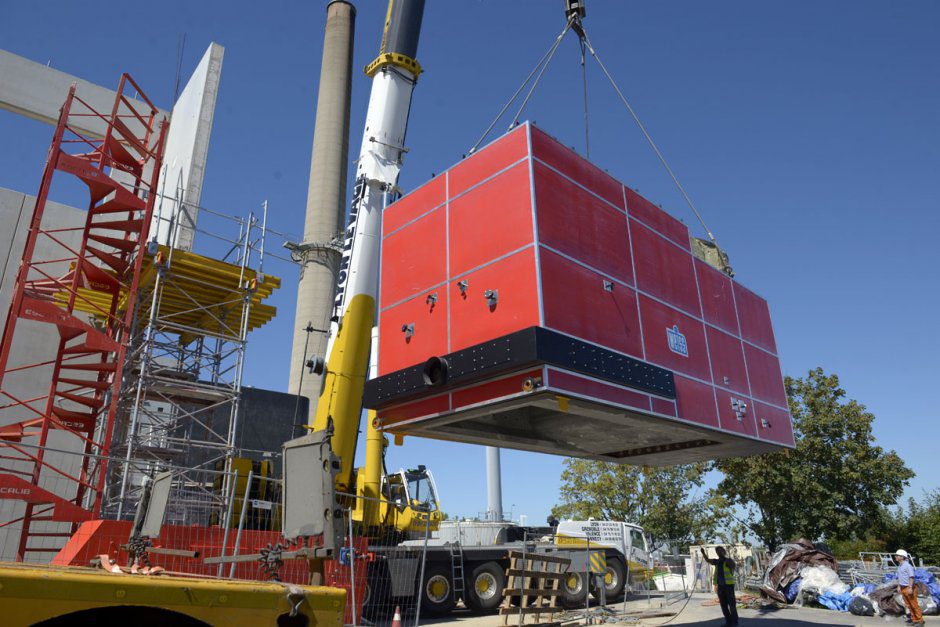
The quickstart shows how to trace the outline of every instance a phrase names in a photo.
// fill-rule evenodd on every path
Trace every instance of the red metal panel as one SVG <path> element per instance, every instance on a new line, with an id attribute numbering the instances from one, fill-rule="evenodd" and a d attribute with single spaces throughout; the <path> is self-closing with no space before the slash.
<path id="1" fill-rule="evenodd" d="M 745 357 L 752 395 L 756 398 L 783 407 L 787 406 L 786 394 L 781 375 L 779 360 L 774 356 L 758 348 L 745 344 Z"/>
<path id="2" fill-rule="evenodd" d="M 561 370 L 549 369 L 549 384 L 551 388 L 569 392 L 590 398 L 601 399 L 614 403 L 640 409 L 646 412 L 650 410 L 650 396 L 612 384 L 596 381 Z"/>
<path id="3" fill-rule="evenodd" d="M 740 335 L 733 295 L 733 282 L 728 276 L 718 271 L 699 259 L 695 259 L 694 263 L 699 286 L 704 320 L 715 325 L 735 335 Z"/>
<path id="4" fill-rule="evenodd" d="M 713 380 L 716 384 L 735 391 L 740 394 L 749 394 L 749 390 L 742 344 L 740 339 L 725 333 L 712 327 L 706 327 L 709 352 L 711 361 Z"/>
<path id="5" fill-rule="evenodd" d="M 446 177 L 438 176 L 413 191 L 387 207 L 383 213 L 383 235 L 387 235 L 432 209 L 443 204 L 446 199 Z"/>
<path id="6" fill-rule="evenodd" d="M 448 194 L 452 198 L 525 157 L 528 153 L 528 142 L 526 126 L 522 126 L 493 142 L 456 165 L 449 171 Z"/>
<path id="7" fill-rule="evenodd" d="M 651 397 L 652 410 L 653 412 L 670 416 L 677 416 L 676 402 L 672 400 L 662 399 L 655 397 Z"/>
<path id="8" fill-rule="evenodd" d="M 751 399 L 745 395 L 736 394 L 720 389 L 715 389 L 722 430 L 753 436 L 757 435 L 756 421 L 753 414 L 754 410 Z"/>
<path id="9" fill-rule="evenodd" d="M 776 345 L 768 305 L 764 299 L 735 282 L 734 287 L 734 295 L 741 327 L 741 335 L 745 340 L 762 347 L 776 354 Z"/>
<path id="10" fill-rule="evenodd" d="M 451 278 L 448 289 L 450 297 L 450 351 L 454 351 L 517 331 L 540 323 L 534 248 L 530 247 L 459 278 Z M 498 303 L 492 307 L 488 305 L 484 293 L 490 290 L 498 292 Z M 460 279 L 468 282 L 466 292 L 462 294 L 458 283 Z"/>
<path id="11" fill-rule="evenodd" d="M 605 290 L 605 277 L 557 254 L 542 248 L 540 254 L 545 326 L 615 350 L 639 357 L 643 357 L 635 290 L 615 283 L 610 291 Z"/>
<path id="12" fill-rule="evenodd" d="M 696 286 L 693 259 L 690 253 L 685 252 L 634 220 L 631 220 L 631 236 L 638 288 L 683 310 L 696 316 L 702 315 Z"/>
<path id="13" fill-rule="evenodd" d="M 678 417 L 686 420 L 713 427 L 718 427 L 718 420 L 713 387 L 676 374 L 675 380 Z"/>
<path id="14" fill-rule="evenodd" d="M 707 381 L 711 379 L 703 323 L 674 309 L 641 295 L 640 300 L 640 311 L 647 361 Z M 669 341 L 670 331 L 673 335 L 676 331 L 684 336 L 687 347 L 687 356 L 670 348 Z"/>
<path id="15" fill-rule="evenodd" d="M 758 436 L 763 439 L 790 446 L 795 444 L 789 412 L 755 401 L 753 402 L 758 432 Z"/>
<path id="16" fill-rule="evenodd" d="M 531 127 L 533 156 L 559 171 L 621 209 L 624 209 L 623 194 L 621 184 L 605 172 L 536 127 Z"/>
<path id="17" fill-rule="evenodd" d="M 394 260 L 394 265 L 387 263 L 382 266 L 380 302 L 382 306 L 386 307 L 446 281 L 446 221 L 445 208 L 441 207 L 405 228 L 390 235 L 383 242 L 383 257 L 387 260 Z"/>
<path id="18" fill-rule="evenodd" d="M 381 418 L 384 426 L 392 425 L 404 421 L 445 412 L 450 410 L 450 394 L 443 394 L 441 395 L 421 400 L 385 410 L 383 410 Z"/>
<path id="19" fill-rule="evenodd" d="M 447 288 L 443 287 L 423 293 L 417 297 L 382 311 L 379 320 L 380 345 L 378 366 L 380 375 L 417 364 L 422 363 L 431 357 L 447 354 L 448 350 L 447 325 Z M 409 334 L 403 329 L 409 325 L 413 325 L 413 334 Z M 432 294 L 437 296 L 436 302 L 430 302 Z"/>
<path id="20" fill-rule="evenodd" d="M 528 163 L 523 162 L 472 190 L 449 203 L 449 220 L 450 274 L 452 278 L 518 249 L 534 240 Z"/>
<path id="21" fill-rule="evenodd" d="M 542 378 L 542 368 L 522 373 L 516 374 L 503 378 L 462 389 L 454 391 L 452 395 L 452 404 L 454 409 L 494 400 L 523 392 L 523 382 L 528 378 Z"/>
<path id="22" fill-rule="evenodd" d="M 628 187 L 625 187 L 628 213 L 684 248 L 690 250 L 689 232 L 687 226 L 652 203 Z"/>
<path id="23" fill-rule="evenodd" d="M 596 269 L 629 284 L 634 284 L 627 228 L 627 220 L 624 214 L 537 161 L 534 165 L 534 175 L 539 241 Z"/>

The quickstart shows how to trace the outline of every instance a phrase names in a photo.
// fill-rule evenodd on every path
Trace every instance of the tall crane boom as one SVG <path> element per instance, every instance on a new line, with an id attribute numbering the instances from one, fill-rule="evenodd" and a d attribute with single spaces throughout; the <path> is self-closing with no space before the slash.
<path id="1" fill-rule="evenodd" d="M 415 59 L 425 0 L 390 0 L 379 55 L 365 70 L 373 81 L 363 137 L 358 159 L 355 184 L 339 270 L 323 388 L 311 426 L 315 431 L 333 427 L 332 451 L 343 461 L 337 479 L 338 491 L 352 491 L 353 464 L 360 421 L 362 393 L 369 365 L 371 333 L 375 318 L 382 211 L 386 203 L 398 194 L 397 184 L 405 149 L 404 144 L 413 90 L 422 68 Z M 366 468 L 373 474 L 381 470 L 381 434 L 370 433 L 373 443 L 367 454 Z M 379 459 L 374 459 L 377 438 Z"/>
<path id="2" fill-rule="evenodd" d="M 405 149 L 404 144 L 413 90 L 421 69 L 414 59 L 423 11 L 424 0 L 391 0 L 381 54 L 365 70 L 373 82 L 356 174 L 356 180 L 347 227 L 335 301 L 335 317 L 340 319 L 357 294 L 376 296 L 381 212 L 390 195 L 395 195 Z M 395 49 L 385 49 L 391 39 Z"/>

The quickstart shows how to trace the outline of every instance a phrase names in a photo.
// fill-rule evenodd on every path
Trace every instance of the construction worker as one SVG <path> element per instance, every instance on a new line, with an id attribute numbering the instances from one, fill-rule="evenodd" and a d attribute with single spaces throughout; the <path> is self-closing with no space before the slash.
<path id="1" fill-rule="evenodd" d="M 709 559 L 704 548 L 700 548 L 702 555 L 706 562 L 715 567 L 714 585 L 725 620 L 726 627 L 735 627 L 738 623 L 738 618 L 734 585 L 735 581 L 734 574 L 736 566 L 734 562 L 728 558 L 724 547 L 719 546 L 715 549 L 718 559 Z"/>
<path id="2" fill-rule="evenodd" d="M 913 625 L 924 625 L 924 621 L 918 599 L 915 584 L 915 572 L 909 556 L 908 552 L 903 549 L 898 549 L 895 554 L 895 560 L 898 564 L 897 576 L 899 588 L 903 598 L 910 611 L 910 618 L 909 622 Z"/>

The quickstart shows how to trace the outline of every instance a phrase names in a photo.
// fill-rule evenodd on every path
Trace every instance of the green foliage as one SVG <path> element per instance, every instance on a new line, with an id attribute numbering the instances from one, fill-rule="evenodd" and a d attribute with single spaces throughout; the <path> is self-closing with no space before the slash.
<path id="1" fill-rule="evenodd" d="M 829 539 L 828 544 L 832 551 L 837 560 L 858 560 L 860 552 L 891 552 L 892 550 L 886 538 L 882 536 L 869 535 L 863 538 L 837 539 Z"/>
<path id="2" fill-rule="evenodd" d="M 692 490 L 702 486 L 706 465 L 698 464 L 665 468 L 645 468 L 578 459 L 566 459 L 562 474 L 561 503 L 553 508 L 552 514 L 558 518 L 612 520 L 634 522 L 642 525 L 653 541 L 671 539 L 686 543 L 713 534 L 716 524 L 709 496 L 689 497 Z"/>
<path id="3" fill-rule="evenodd" d="M 796 449 L 754 457 L 721 460 L 715 466 L 725 474 L 717 490 L 730 501 L 743 507 L 746 512 L 743 523 L 771 549 L 783 542 L 803 536 L 812 539 L 865 538 L 882 521 L 885 506 L 894 504 L 913 474 L 894 451 L 886 451 L 876 445 L 872 431 L 874 416 L 855 400 L 847 399 L 836 375 L 828 375 L 819 367 L 809 372 L 806 378 L 785 378 L 796 439 Z"/>
<path id="4" fill-rule="evenodd" d="M 925 495 L 923 502 L 919 503 L 913 499 L 909 500 L 906 512 L 899 507 L 892 519 L 893 526 L 892 541 L 888 549 L 892 551 L 902 547 L 912 553 L 915 557 L 923 560 L 925 564 L 940 565 L 940 489 L 936 489 Z"/>

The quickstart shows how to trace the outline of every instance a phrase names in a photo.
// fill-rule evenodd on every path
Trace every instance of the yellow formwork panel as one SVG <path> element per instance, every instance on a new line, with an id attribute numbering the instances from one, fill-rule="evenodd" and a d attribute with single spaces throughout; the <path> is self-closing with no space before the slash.
<path id="1" fill-rule="evenodd" d="M 3 610 L 3 623 L 7 625 L 30 625 L 46 620 L 79 612 L 121 607 L 130 608 L 139 616 L 156 611 L 172 612 L 213 625 L 229 627 L 276 625 L 278 617 L 291 612 L 288 586 L 276 583 L 167 576 L 150 576 L 108 573 L 102 570 L 77 567 L 32 566 L 24 564 L 0 563 L 0 606 Z M 291 586 L 304 595 L 296 611 L 307 617 L 311 626 L 342 627 L 346 596 L 346 590 L 321 586 Z M 95 624 L 108 624 L 104 615 Z M 167 625 L 177 623 L 170 614 Z"/>
<path id="2" fill-rule="evenodd" d="M 246 287 L 251 289 L 251 301 L 248 318 L 248 332 L 267 324 L 276 314 L 276 307 L 263 303 L 281 283 L 280 278 L 266 274 L 260 282 L 255 270 L 246 269 L 243 276 L 240 266 L 179 249 L 172 250 L 161 245 L 156 255 L 146 255 L 142 268 L 139 286 L 139 315 L 143 320 L 149 316 L 152 300 L 148 297 L 155 284 L 159 265 L 171 258 L 171 266 L 164 274 L 163 290 L 160 299 L 159 319 L 209 333 L 234 334 L 239 333 L 242 299 Z M 79 287 L 74 308 L 104 320 L 111 301 L 110 294 L 87 287 Z M 68 293 L 63 290 L 54 297 L 60 303 L 68 300 Z M 118 303 L 121 310 L 126 306 L 126 289 Z"/>

